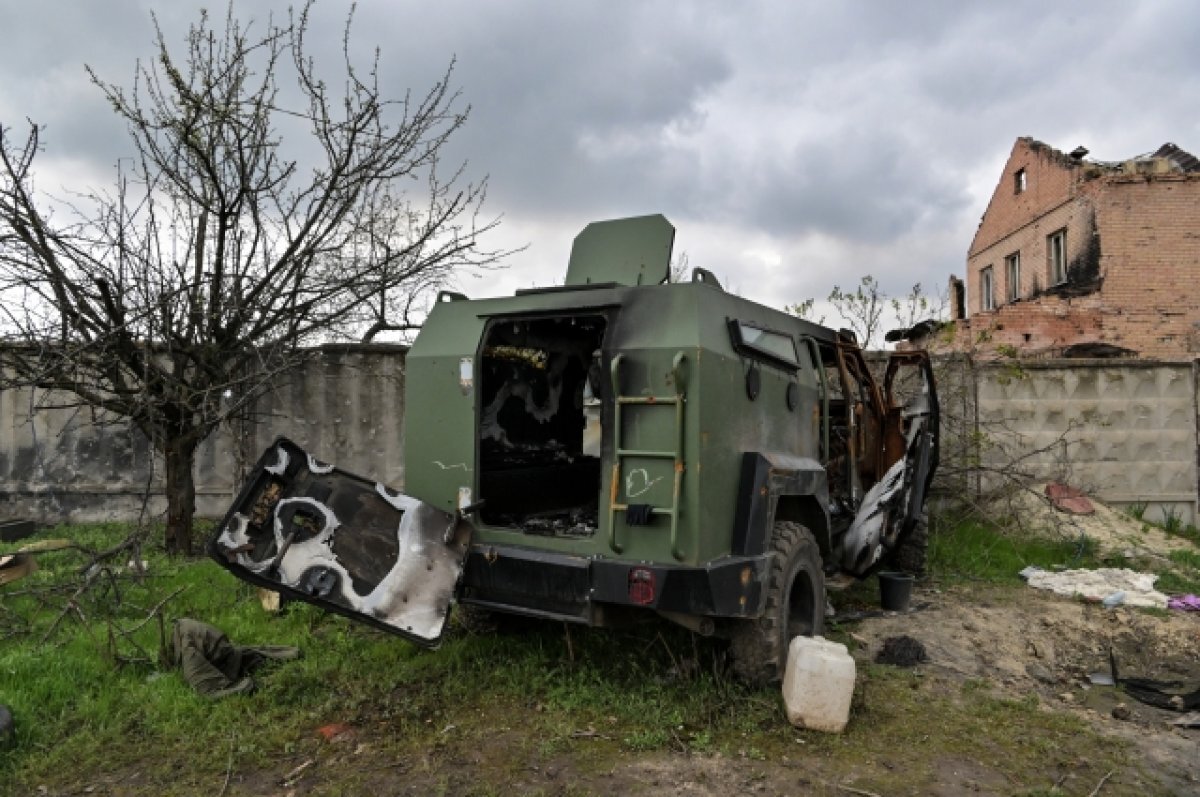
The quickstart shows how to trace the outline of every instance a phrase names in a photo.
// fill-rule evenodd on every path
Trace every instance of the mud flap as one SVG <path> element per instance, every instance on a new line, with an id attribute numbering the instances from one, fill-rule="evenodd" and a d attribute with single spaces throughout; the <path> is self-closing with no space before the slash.
<path id="1" fill-rule="evenodd" d="M 843 544 L 842 569 L 859 576 L 866 576 L 886 564 L 888 553 L 901 544 L 919 522 L 939 459 L 939 408 L 930 359 L 924 351 L 894 353 L 889 360 L 885 377 L 885 393 L 887 409 L 883 433 L 885 448 L 894 458 L 883 475 L 864 496 Z M 908 382 L 903 400 L 897 394 L 897 377 L 902 375 Z"/>
<path id="2" fill-rule="evenodd" d="M 319 462 L 292 441 L 280 437 L 266 450 L 208 545 L 209 555 L 238 578 L 397 634 L 422 646 L 435 646 L 441 639 L 457 589 L 469 541 L 470 526 L 452 515 L 380 484 Z"/>

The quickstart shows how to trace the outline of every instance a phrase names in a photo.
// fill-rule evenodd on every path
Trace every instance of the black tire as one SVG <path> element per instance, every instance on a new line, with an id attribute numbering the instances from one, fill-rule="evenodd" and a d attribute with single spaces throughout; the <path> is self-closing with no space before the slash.
<path id="1" fill-rule="evenodd" d="M 791 522 L 777 522 L 774 526 L 771 545 L 772 561 L 769 574 L 764 612 L 759 619 L 736 622 L 732 632 L 730 649 L 734 675 L 750 685 L 759 686 L 780 682 L 783 677 L 789 643 L 795 636 L 815 636 L 823 633 L 826 602 L 822 561 L 818 545 L 811 532 L 799 524 Z"/>
<path id="2" fill-rule="evenodd" d="M 893 551 L 890 564 L 893 569 L 908 573 L 920 578 L 926 575 L 929 538 L 929 530 L 928 517 L 926 513 L 922 513 L 916 525 L 902 543 Z"/>

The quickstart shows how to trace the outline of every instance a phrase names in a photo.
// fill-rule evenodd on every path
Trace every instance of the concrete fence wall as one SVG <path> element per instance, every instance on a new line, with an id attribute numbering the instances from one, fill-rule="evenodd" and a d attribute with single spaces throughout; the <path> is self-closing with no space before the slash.
<path id="1" fill-rule="evenodd" d="M 1002 439 L 1006 452 L 1037 452 L 1025 465 L 1044 478 L 1063 478 L 1114 504 L 1146 504 L 1148 518 L 1160 519 L 1169 511 L 1189 523 L 1197 523 L 1197 371 L 1194 365 L 1128 361 L 1035 361 L 1015 365 L 976 364 L 960 358 L 939 363 L 940 392 L 948 427 L 943 436 L 943 460 L 962 465 L 975 439 Z M 404 347 L 377 345 L 324 349 L 309 367 L 280 381 L 247 419 L 223 427 L 204 444 L 197 459 L 198 510 L 209 517 L 222 515 L 245 473 L 274 438 L 285 434 L 323 459 L 401 489 L 404 485 Z M 126 519 L 138 516 L 147 483 L 160 484 L 162 471 L 143 436 L 122 424 L 83 410 L 53 409 L 54 397 L 28 391 L 0 390 L 0 517 L 31 517 L 41 521 Z M 161 513 L 165 504 L 154 489 L 148 510 Z"/>
<path id="2" fill-rule="evenodd" d="M 350 471 L 374 477 L 398 489 L 404 488 L 403 445 L 404 424 L 403 399 L 404 347 L 388 345 L 323 348 L 309 366 L 278 381 L 246 418 L 222 426 L 200 448 L 196 462 L 197 508 L 201 516 L 221 516 L 245 475 L 271 441 L 283 434 L 317 455 Z M 84 408 L 57 409 L 71 400 L 40 391 L 0 389 L 0 517 L 26 517 L 44 521 L 90 521 L 137 518 L 148 483 L 152 485 L 149 512 L 164 512 L 165 500 L 161 497 L 162 465 L 143 435 L 126 424 Z"/>
<path id="3" fill-rule="evenodd" d="M 1135 360 L 1051 360 L 1024 362 L 1019 366 L 995 364 L 974 368 L 976 415 L 981 437 L 1005 436 L 1019 450 L 1036 453 L 1027 464 L 1043 477 L 1064 479 L 1117 506 L 1144 505 L 1147 519 L 1160 520 L 1172 514 L 1186 523 L 1196 523 L 1198 490 L 1197 375 L 1196 363 L 1164 363 Z"/>

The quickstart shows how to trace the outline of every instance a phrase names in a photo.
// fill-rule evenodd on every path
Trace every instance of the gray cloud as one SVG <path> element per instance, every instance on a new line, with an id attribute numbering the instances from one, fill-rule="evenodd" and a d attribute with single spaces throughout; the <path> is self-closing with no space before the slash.
<path id="1" fill-rule="evenodd" d="M 591 218 L 662 211 L 675 221 L 693 263 L 721 268 L 749 295 L 778 305 L 853 284 L 861 274 L 874 272 L 890 291 L 902 291 L 915 282 L 939 286 L 957 269 L 1014 137 L 1031 134 L 1063 149 L 1086 144 L 1096 157 L 1117 159 L 1152 149 L 1167 140 L 1200 150 L 1200 121 L 1191 110 L 1200 85 L 1200 11 L 1184 1 L 966 4 L 962 3 L 668 2 L 561 3 L 539 0 L 499 3 L 376 2 L 360 5 L 352 38 L 355 57 L 368 64 L 373 46 L 381 47 L 381 79 L 391 95 L 428 86 L 457 55 L 455 79 L 473 116 L 451 148 L 475 176 L 490 174 L 489 206 L 507 217 L 498 244 L 533 243 L 507 273 L 487 284 L 503 287 L 559 279 L 571 236 Z M 124 146 L 120 129 L 81 70 L 85 61 L 117 83 L 132 77 L 134 60 L 152 56 L 148 4 L 131 0 L 101 4 L 78 0 L 54 4 L 26 4 L 1 12 L 12 42 L 0 54 L 0 118 L 7 125 L 28 115 L 48 124 L 48 156 L 110 163 Z M 318 57 L 336 66 L 347 3 L 322 0 L 315 13 L 312 41 Z M 167 39 L 179 42 L 199 3 L 158 5 Z M 241 17 L 281 14 L 285 6 L 260 0 L 237 4 Z"/>

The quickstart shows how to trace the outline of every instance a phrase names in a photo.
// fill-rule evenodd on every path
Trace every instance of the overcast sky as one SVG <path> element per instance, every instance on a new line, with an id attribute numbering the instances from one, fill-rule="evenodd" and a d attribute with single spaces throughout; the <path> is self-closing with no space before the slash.
<path id="1" fill-rule="evenodd" d="M 572 238 L 589 220 L 661 212 L 677 227 L 676 248 L 743 295 L 777 306 L 827 294 L 835 283 L 851 288 L 862 274 L 874 274 L 890 293 L 903 293 L 915 282 L 943 292 L 948 275 L 963 272 L 967 247 L 1015 138 L 1027 134 L 1066 152 L 1083 144 L 1097 160 L 1118 160 L 1153 150 L 1168 140 L 1200 153 L 1200 5 L 1182 0 L 1055 2 L 667 2 L 530 0 L 517 2 L 361 1 L 350 41 L 365 61 L 378 45 L 385 95 L 426 88 L 456 56 L 455 82 L 473 111 L 453 147 L 474 178 L 489 174 L 488 209 L 505 218 L 492 246 L 529 246 L 503 272 L 461 281 L 470 296 L 507 294 L 517 287 L 561 282 Z M 0 0 L 0 122 L 11 127 L 28 117 L 45 126 L 40 187 L 69 189 L 110 182 L 116 158 L 129 152 L 123 129 L 86 77 L 86 63 L 108 81 L 130 84 L 136 60 L 152 55 L 154 11 L 171 43 L 180 42 L 202 4 L 186 0 Z M 336 59 L 348 2 L 320 0 L 312 38 L 317 55 Z M 234 6 L 242 19 L 284 14 L 287 3 L 244 0 Z"/>

